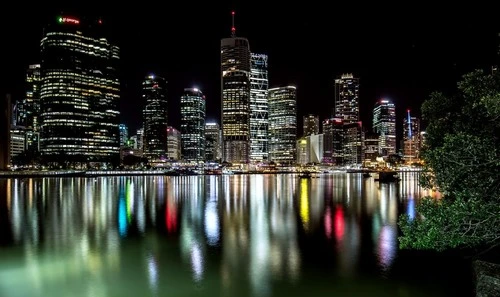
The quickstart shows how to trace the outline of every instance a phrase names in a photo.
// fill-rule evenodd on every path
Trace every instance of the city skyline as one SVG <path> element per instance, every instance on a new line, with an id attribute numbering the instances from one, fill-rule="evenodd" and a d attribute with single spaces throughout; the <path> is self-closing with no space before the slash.
<path id="1" fill-rule="evenodd" d="M 489 26 L 487 18 L 479 25 L 465 19 L 460 27 L 469 29 L 450 31 L 460 20 L 459 15 L 445 17 L 452 24 L 433 27 L 437 22 L 437 17 L 431 18 L 420 28 L 421 23 L 411 24 L 411 19 L 404 21 L 399 17 L 393 20 L 408 30 L 401 34 L 388 25 L 392 22 L 383 18 L 369 28 L 353 28 L 345 21 L 346 17 L 330 20 L 326 13 L 308 6 L 303 9 L 289 5 L 281 11 L 272 8 L 254 7 L 237 3 L 226 5 L 207 15 L 203 5 L 190 9 L 181 6 L 167 15 L 172 16 L 176 13 L 191 16 L 189 22 L 174 18 L 163 17 L 157 12 L 139 7 L 135 14 L 127 8 L 124 13 L 113 13 L 107 8 L 102 8 L 103 24 L 109 26 L 122 52 L 121 67 L 122 84 L 121 121 L 129 127 L 131 136 L 140 125 L 143 103 L 140 98 L 141 78 L 151 73 L 165 77 L 168 82 L 169 124 L 180 129 L 180 99 L 184 88 L 199 87 L 207 97 L 207 120 L 220 122 L 220 104 L 219 49 L 220 39 L 231 36 L 231 9 L 236 11 L 236 35 L 248 38 L 252 51 L 269 55 L 269 88 L 290 85 L 297 85 L 298 126 L 302 126 L 302 115 L 315 114 L 323 120 L 331 115 L 334 104 L 334 81 L 343 73 L 351 73 L 360 79 L 360 114 L 365 126 L 370 127 L 372 110 L 376 101 L 387 97 L 396 103 L 399 124 L 408 108 L 419 117 L 420 105 L 430 92 L 454 87 L 455 77 L 475 68 L 485 68 L 493 63 L 497 49 L 497 28 Z M 45 26 L 62 11 L 77 11 L 83 15 L 89 8 L 67 9 L 68 5 L 54 5 L 25 13 L 24 26 L 3 32 L 5 38 L 13 43 L 7 47 L 6 69 L 2 93 L 12 93 L 12 100 L 21 101 L 24 95 L 24 75 L 29 64 L 39 63 L 40 41 Z M 14 23 L 14 17 L 9 15 L 2 21 Z"/>

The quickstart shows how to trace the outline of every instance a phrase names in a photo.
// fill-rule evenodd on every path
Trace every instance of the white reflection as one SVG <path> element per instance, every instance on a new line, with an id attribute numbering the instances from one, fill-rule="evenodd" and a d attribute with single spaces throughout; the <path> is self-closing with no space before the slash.
<path id="1" fill-rule="evenodd" d="M 396 249 L 396 240 L 397 242 L 396 233 L 396 227 L 385 225 L 387 226 L 383 226 L 379 234 L 378 250 L 378 254 L 379 262 L 381 266 L 384 270 L 388 270 L 390 268 L 395 257 Z"/>
<path id="2" fill-rule="evenodd" d="M 159 272 L 158 263 L 154 256 L 150 253 L 147 258 L 148 274 L 148 278 L 150 289 L 155 293 L 157 292 L 158 288 Z"/>
<path id="3" fill-rule="evenodd" d="M 205 208 L 205 231 L 207 239 L 207 244 L 214 246 L 218 244 L 220 236 L 219 218 L 217 208 L 217 201 L 208 201 Z"/>

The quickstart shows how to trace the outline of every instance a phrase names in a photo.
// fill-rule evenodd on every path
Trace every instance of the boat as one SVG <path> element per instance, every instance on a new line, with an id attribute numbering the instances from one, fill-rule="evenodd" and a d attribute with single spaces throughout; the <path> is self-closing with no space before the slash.
<path id="1" fill-rule="evenodd" d="M 397 182 L 401 181 L 399 180 L 401 179 L 397 176 L 398 172 L 394 171 L 380 171 L 378 172 L 379 176 L 375 181 L 378 181 L 382 183 Z"/>

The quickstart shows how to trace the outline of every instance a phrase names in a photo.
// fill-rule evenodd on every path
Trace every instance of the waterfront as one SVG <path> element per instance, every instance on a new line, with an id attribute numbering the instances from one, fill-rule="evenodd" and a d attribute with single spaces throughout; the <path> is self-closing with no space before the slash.
<path id="1" fill-rule="evenodd" d="M 400 213 L 406 213 L 412 218 L 416 218 L 415 207 L 422 195 L 436 195 L 418 187 L 418 173 L 403 173 L 399 183 L 380 184 L 359 174 L 333 173 L 310 179 L 301 179 L 292 174 L 256 175 L 98 177 L 93 178 L 71 177 L 0 179 L 0 296 L 103 296 L 457 296 L 471 291 L 471 280 L 466 262 L 456 258 L 397 250 L 397 218 Z"/>

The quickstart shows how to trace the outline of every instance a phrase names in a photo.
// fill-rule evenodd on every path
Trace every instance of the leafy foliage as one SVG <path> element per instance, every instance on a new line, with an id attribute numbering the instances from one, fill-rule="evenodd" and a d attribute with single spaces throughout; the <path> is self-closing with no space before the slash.
<path id="1" fill-rule="evenodd" d="M 430 249 L 443 250 L 449 248 L 471 247 L 487 245 L 491 247 L 500 243 L 500 167 L 499 142 L 500 132 L 500 79 L 499 75 L 485 74 L 481 71 L 476 71 L 464 76 L 462 81 L 458 83 L 458 93 L 450 98 L 441 93 L 433 93 L 422 107 L 423 118 L 429 122 L 426 131 L 426 142 L 422 153 L 426 170 L 423 176 L 423 185 L 429 188 L 437 188 L 444 196 L 439 200 L 429 197 L 424 198 L 418 207 L 419 218 L 412 221 L 408 216 L 402 215 L 399 223 L 403 234 L 400 238 L 400 247 L 405 248 Z"/>

